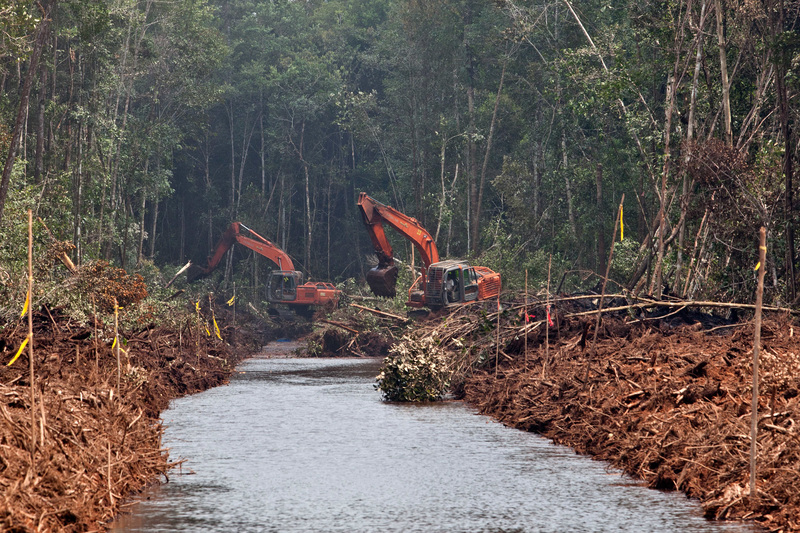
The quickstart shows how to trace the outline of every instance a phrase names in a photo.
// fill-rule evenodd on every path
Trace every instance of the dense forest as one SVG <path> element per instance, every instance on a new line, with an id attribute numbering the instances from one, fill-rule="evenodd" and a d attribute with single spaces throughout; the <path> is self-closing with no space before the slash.
<path id="1" fill-rule="evenodd" d="M 594 286 L 604 271 L 613 242 L 612 277 L 620 290 L 730 301 L 750 301 L 754 292 L 759 227 L 768 228 L 767 300 L 792 305 L 797 297 L 795 134 L 800 47 L 797 30 L 799 3 L 783 0 L 691 0 L 624 2 L 597 0 L 395 0 L 3 0 L 0 4 L 0 275 L 6 296 L 23 273 L 26 209 L 38 216 L 37 247 L 52 246 L 53 239 L 72 242 L 71 257 L 79 265 L 103 258 L 130 271 L 174 270 L 191 258 L 202 262 L 230 222 L 239 220 L 285 249 L 310 278 L 340 282 L 363 278 L 372 251 L 355 203 L 360 190 L 418 219 L 432 234 L 443 256 L 465 258 L 503 273 L 505 288 L 521 287 L 528 274 L 534 287 L 564 278 L 563 289 Z M 269 264 L 239 249 L 224 270 L 225 279 L 257 294 Z M 398 250 L 411 250 L 402 239 L 395 239 Z"/>

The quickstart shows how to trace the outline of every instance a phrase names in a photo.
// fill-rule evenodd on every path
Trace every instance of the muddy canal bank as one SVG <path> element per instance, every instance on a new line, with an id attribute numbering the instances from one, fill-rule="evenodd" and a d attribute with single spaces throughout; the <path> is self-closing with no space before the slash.
<path id="1" fill-rule="evenodd" d="M 751 360 L 753 329 L 748 323 L 706 331 L 692 322 L 638 321 L 625 317 L 606 317 L 592 351 L 593 321 L 554 312 L 554 325 L 545 330 L 542 323 L 528 323 L 512 308 L 503 311 L 498 334 L 496 316 L 487 310 L 469 309 L 414 326 L 414 337 L 434 336 L 460 370 L 452 382 L 457 395 L 507 425 L 540 434 L 616 466 L 656 488 L 676 489 L 699 499 L 710 518 L 753 520 L 774 531 L 800 531 L 800 499 L 795 488 L 800 484 L 800 443 L 795 422 L 800 414 L 800 359 L 797 355 L 795 325 L 788 319 L 770 319 L 762 332 L 762 376 L 758 449 L 757 502 L 748 499 Z M 121 332 L 125 342 L 119 367 L 112 347 L 113 329 L 106 323 L 89 326 L 42 307 L 35 315 L 36 360 L 35 407 L 31 416 L 29 369 L 26 355 L 10 366 L 0 366 L 0 499 L 0 529 L 7 531 L 102 531 L 119 511 L 125 498 L 169 475 L 170 459 L 161 442 L 162 428 L 159 416 L 172 399 L 226 383 L 237 363 L 269 341 L 264 332 L 247 336 L 240 327 L 235 336 L 218 315 L 224 341 L 190 327 L 175 330 L 143 325 Z M 27 335 L 22 323 L 5 327 L 0 339 L 6 363 Z M 356 346 L 345 337 L 342 346 Z"/>
<path id="2" fill-rule="evenodd" d="M 762 358 L 758 431 L 757 500 L 749 499 L 749 468 L 753 325 L 747 324 L 704 332 L 698 324 L 665 323 L 609 319 L 603 322 L 594 357 L 590 356 L 593 323 L 562 319 L 550 330 L 547 343 L 544 328 L 529 328 L 527 357 L 521 327 L 511 328 L 501 337 L 496 368 L 494 346 L 484 337 L 484 352 L 493 356 L 459 386 L 465 399 L 485 413 L 512 427 L 535 432 L 615 466 L 657 488 L 678 490 L 700 500 L 709 519 L 751 519 L 774 531 L 800 531 L 800 470 L 800 440 L 798 436 L 800 361 L 795 326 L 787 319 L 768 320 L 762 331 Z"/>
<path id="3" fill-rule="evenodd" d="M 171 466 L 168 455 L 161 445 L 162 428 L 159 416 L 172 399 L 225 383 L 237 362 L 260 347 L 263 340 L 240 332 L 235 347 L 213 336 L 199 335 L 196 328 L 174 330 L 146 325 L 120 332 L 124 342 L 119 368 L 113 346 L 113 324 L 82 325 L 75 320 L 43 307 L 34 315 L 35 363 L 34 409 L 31 417 L 30 367 L 27 352 L 11 365 L 6 365 L 27 335 L 27 325 L 8 325 L 0 335 L 4 358 L 0 373 L 0 530 L 14 532 L 41 531 L 100 531 L 119 512 L 124 499 L 167 475 Z"/>

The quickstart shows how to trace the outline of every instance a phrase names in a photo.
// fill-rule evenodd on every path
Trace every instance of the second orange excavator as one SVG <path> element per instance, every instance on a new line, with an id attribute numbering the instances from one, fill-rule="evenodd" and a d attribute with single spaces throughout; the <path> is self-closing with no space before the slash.
<path id="1" fill-rule="evenodd" d="M 232 222 L 216 246 L 205 267 L 192 264 L 187 273 L 187 277 L 190 282 L 213 271 L 233 244 L 238 243 L 269 259 L 278 266 L 278 270 L 273 270 L 269 278 L 267 298 L 271 304 L 288 304 L 303 314 L 313 306 L 320 306 L 328 304 L 336 305 L 342 292 L 332 284 L 325 282 L 303 282 L 303 274 L 295 269 L 290 256 L 271 242 L 240 222 Z M 243 235 L 242 230 L 248 232 L 249 236 Z"/>
<path id="2" fill-rule="evenodd" d="M 430 235 L 417 220 L 379 202 L 362 192 L 359 197 L 358 204 L 379 261 L 378 265 L 367 273 L 367 282 L 375 295 L 389 297 L 395 297 L 398 270 L 394 263 L 393 250 L 385 235 L 383 224 L 388 224 L 413 244 L 420 254 L 423 265 L 421 275 L 412 283 L 406 305 L 415 308 L 427 307 L 434 310 L 466 303 L 497 298 L 501 289 L 501 275 L 486 267 L 472 266 L 461 260 L 440 260 L 436 245 Z"/>

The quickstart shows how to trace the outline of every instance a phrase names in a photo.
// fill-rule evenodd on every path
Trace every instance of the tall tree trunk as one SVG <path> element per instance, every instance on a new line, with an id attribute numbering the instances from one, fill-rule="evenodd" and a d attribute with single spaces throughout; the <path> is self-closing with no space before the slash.
<path id="1" fill-rule="evenodd" d="M 47 78 L 47 67 L 43 64 L 41 68 L 39 87 L 36 138 L 36 146 L 34 166 L 34 183 L 39 184 L 43 179 L 43 168 L 45 137 L 45 117 Z"/>
<path id="2" fill-rule="evenodd" d="M 596 272 L 601 273 L 606 272 L 605 249 L 605 229 L 601 222 L 603 219 L 603 165 L 598 163 L 596 169 L 596 219 L 595 217 L 597 236 L 597 267 Z"/>
<path id="3" fill-rule="evenodd" d="M 185 259 L 186 255 L 185 251 L 186 231 L 185 208 L 185 200 L 183 196 L 181 196 L 180 201 L 180 238 L 179 259 L 179 263 L 184 264 Z"/>
<path id="4" fill-rule="evenodd" d="M 681 10 L 683 15 L 675 34 L 673 52 L 676 58 L 673 66 L 673 70 L 668 80 L 665 107 L 664 143 L 663 164 L 661 175 L 661 188 L 659 194 L 658 249 L 654 275 L 650 290 L 657 298 L 662 295 L 663 287 L 663 265 L 665 254 L 665 234 L 667 230 L 666 220 L 667 214 L 667 181 L 672 170 L 671 158 L 672 126 L 675 104 L 675 100 L 679 85 L 688 67 L 682 58 L 686 27 L 691 17 L 691 11 L 688 7 Z M 728 143 L 732 142 L 732 138 L 728 138 Z M 684 7 L 682 1 L 680 7 Z"/>
<path id="5" fill-rule="evenodd" d="M 84 128 L 83 123 L 83 118 L 78 123 L 76 144 L 78 149 L 77 160 L 77 164 L 73 172 L 73 244 L 76 250 L 76 258 L 82 257 L 82 227 L 83 191 L 83 144 L 82 133 Z"/>
<path id="6" fill-rule="evenodd" d="M 300 147 L 300 156 L 303 166 L 305 181 L 305 219 L 306 231 L 305 254 L 305 266 L 306 270 L 310 275 L 311 267 L 312 221 L 310 202 L 310 183 L 309 166 L 303 156 L 305 120 L 303 121 L 301 130 Z"/>
<path id="7" fill-rule="evenodd" d="M 664 239 L 666 228 L 667 177 L 671 170 L 671 151 L 670 147 L 672 118 L 674 106 L 674 95 L 677 88 L 677 78 L 674 71 L 667 84 L 667 90 L 665 111 L 666 115 L 665 119 L 664 160 L 661 179 L 661 186 L 659 198 L 658 249 L 654 275 L 650 289 L 650 293 L 657 297 L 661 296 L 663 287 L 662 280 L 662 269 L 665 251 Z"/>
<path id="8" fill-rule="evenodd" d="M 259 110 L 258 119 L 260 138 L 259 150 L 261 181 L 261 200 L 260 205 L 263 206 L 263 202 L 266 195 L 266 140 L 264 126 L 264 101 L 263 88 L 259 92 Z"/>
<path id="9" fill-rule="evenodd" d="M 541 213 L 541 176 L 540 161 L 542 160 L 543 144 L 539 141 L 534 141 L 531 157 L 532 179 L 532 208 L 534 216 L 534 220 L 538 220 Z"/>
<path id="10" fill-rule="evenodd" d="M 138 53 L 149 26 L 148 24 L 142 24 L 141 32 L 133 38 L 134 42 L 131 55 L 133 56 L 132 67 L 128 70 L 128 59 L 131 36 L 133 32 L 137 14 L 135 6 L 131 11 L 123 54 L 123 59 L 120 71 L 120 83 L 121 89 L 117 94 L 113 124 L 117 123 L 120 97 L 124 94 L 124 104 L 122 114 L 122 121 L 115 149 L 110 200 L 111 204 L 110 227 L 105 256 L 109 260 L 113 244 L 114 233 L 120 210 L 118 206 L 124 193 L 119 182 L 119 171 L 122 158 L 122 148 L 127 126 L 128 115 L 134 87 L 135 75 L 138 65 Z M 146 21 L 154 0 L 146 0 L 142 20 Z M 127 241 L 127 226 L 124 230 L 123 240 Z M 125 223 L 127 224 L 128 211 L 125 211 Z M 128 205 L 127 198 L 123 202 Z"/>
<path id="11" fill-rule="evenodd" d="M 506 69 L 506 61 L 504 61 L 502 69 L 491 120 L 483 162 L 478 190 L 478 195 L 477 208 L 475 214 L 475 219 L 479 222 L 482 209 L 482 204 L 485 181 L 492 145 L 493 135 L 495 129 L 497 114 L 499 106 L 499 102 L 502 91 Z M 479 248 L 475 248 L 476 253 Z"/>
<path id="12" fill-rule="evenodd" d="M 241 202 L 243 181 L 247 157 L 249 153 L 249 149 L 253 134 L 258 123 L 257 120 L 253 122 L 252 127 L 248 129 L 249 120 L 243 120 L 242 147 L 240 157 L 239 172 L 238 176 L 237 189 L 236 212 L 238 217 Z"/>
<path id="13" fill-rule="evenodd" d="M 467 89 L 468 132 L 467 143 L 468 158 L 467 167 L 469 196 L 468 209 L 468 224 L 467 245 L 476 255 L 479 249 L 478 183 L 477 160 L 475 141 L 476 131 L 474 92 L 475 77 L 472 47 L 469 41 L 469 33 L 467 29 L 472 25 L 472 7 L 469 1 L 465 7 L 464 22 L 464 32 L 463 43 L 466 55 Z"/>
<path id="14" fill-rule="evenodd" d="M 686 226 L 686 221 L 691 190 L 689 175 L 686 169 L 691 158 L 694 135 L 699 77 L 701 68 L 704 39 L 704 29 L 706 18 L 706 1 L 702 0 L 699 21 L 695 30 L 695 63 L 691 87 L 686 140 L 687 138 L 687 148 L 682 175 L 681 218 L 678 239 L 678 247 L 674 287 L 674 292 L 679 295 L 682 285 L 681 277 L 683 268 Z"/>
<path id="15" fill-rule="evenodd" d="M 157 199 L 153 201 L 152 216 L 152 220 L 151 229 L 149 237 L 149 251 L 148 255 L 150 260 L 154 260 L 155 248 L 157 225 L 159 214 L 159 202 Z"/>
<path id="16" fill-rule="evenodd" d="M 136 266 L 141 266 L 143 259 L 144 249 L 145 231 L 146 209 L 147 204 L 146 201 L 146 188 L 142 186 L 141 195 L 141 199 L 139 219 L 139 236 L 137 250 L 137 257 Z"/>
<path id="17" fill-rule="evenodd" d="M 786 227 L 786 245 L 785 258 L 786 280 L 789 293 L 789 301 L 795 302 L 796 296 L 794 225 L 793 202 L 793 152 L 795 148 L 793 143 L 788 102 L 789 98 L 785 78 L 791 58 L 786 57 L 788 52 L 782 52 L 776 59 L 777 68 L 775 77 L 782 137 L 784 142 L 784 151 L 782 165 L 785 181 L 784 216 Z M 777 7 L 777 19 L 774 32 L 776 37 L 782 34 L 784 30 L 784 0 L 779 0 Z"/>
<path id="18" fill-rule="evenodd" d="M 43 7 L 45 11 L 41 21 L 38 26 L 33 48 L 29 61 L 28 67 L 23 84 L 18 110 L 9 146 L 9 150 L 3 170 L 2 179 L 0 179 L 0 223 L 2 218 L 9 187 L 11 174 L 18 150 L 24 119 L 27 113 L 28 104 L 32 82 L 35 74 L 38 70 L 38 61 L 47 36 L 52 8 L 56 1 L 48 2 L 44 0 Z"/>
<path id="19" fill-rule="evenodd" d="M 331 195 L 332 193 L 333 171 L 328 176 L 327 192 L 326 227 L 326 279 L 331 280 L 331 223 L 332 201 Z"/>
<path id="20" fill-rule="evenodd" d="M 236 207 L 237 203 L 236 196 L 236 160 L 235 151 L 233 107 L 233 102 L 230 102 L 228 106 L 226 106 L 228 110 L 230 141 L 230 159 L 231 163 L 230 181 L 230 193 L 229 216 L 231 223 L 237 219 Z"/>
<path id="21" fill-rule="evenodd" d="M 730 88 L 727 64 L 726 42 L 725 42 L 723 18 L 723 8 L 721 0 L 715 0 L 716 5 L 717 38 L 720 57 L 720 70 L 722 86 L 722 95 L 723 115 L 725 131 L 725 140 L 728 145 L 732 145 L 732 124 L 729 92 Z"/>
<path id="22" fill-rule="evenodd" d="M 569 175 L 568 168 L 568 163 L 566 143 L 566 137 L 564 129 L 562 127 L 562 136 L 561 141 L 563 170 L 565 183 L 565 188 L 568 212 L 568 218 L 571 236 L 575 240 L 577 240 L 577 225 L 574 210 L 574 205 L 572 193 L 572 186 Z"/>

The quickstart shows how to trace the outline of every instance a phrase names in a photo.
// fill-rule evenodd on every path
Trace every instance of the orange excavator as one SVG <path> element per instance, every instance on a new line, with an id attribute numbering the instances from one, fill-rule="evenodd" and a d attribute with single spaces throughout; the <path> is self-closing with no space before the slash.
<path id="1" fill-rule="evenodd" d="M 440 260 L 436 245 L 430 235 L 417 220 L 379 202 L 362 192 L 359 197 L 358 204 L 379 261 L 367 274 L 367 283 L 376 296 L 395 297 L 398 270 L 394 263 L 393 250 L 385 235 L 384 224 L 389 225 L 412 243 L 419 252 L 423 263 L 421 274 L 414 282 L 409 290 L 407 306 L 415 308 L 428 307 L 431 311 L 475 301 L 490 300 L 498 297 L 501 287 L 501 275 L 486 267 L 472 266 L 461 260 Z"/>
<path id="2" fill-rule="evenodd" d="M 341 292 L 333 284 L 324 282 L 303 282 L 303 274 L 295 269 L 290 256 L 271 242 L 240 222 L 232 222 L 216 246 L 212 255 L 208 258 L 206 266 L 190 265 L 186 278 L 191 282 L 213 271 L 233 244 L 238 243 L 269 259 L 278 266 L 278 270 L 273 270 L 270 275 L 267 298 L 271 304 L 288 304 L 306 312 L 312 306 L 319 306 L 327 304 L 337 305 Z M 242 235 L 243 229 L 249 235 Z"/>

